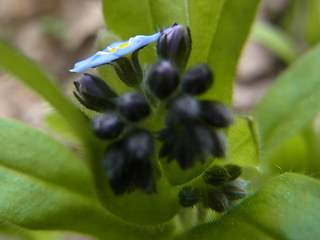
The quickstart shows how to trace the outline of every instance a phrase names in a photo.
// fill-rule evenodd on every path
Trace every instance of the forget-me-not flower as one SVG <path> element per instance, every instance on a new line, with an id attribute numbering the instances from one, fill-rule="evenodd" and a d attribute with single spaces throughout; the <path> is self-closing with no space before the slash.
<path id="1" fill-rule="evenodd" d="M 145 46 L 154 41 L 158 40 L 162 32 L 158 32 L 152 35 L 139 35 L 132 37 L 127 41 L 115 42 L 111 44 L 105 49 L 96 53 L 92 56 L 86 59 L 75 64 L 73 69 L 68 70 L 71 72 L 81 72 L 93 67 L 108 63 L 119 58 L 128 53 L 132 52 Z"/>

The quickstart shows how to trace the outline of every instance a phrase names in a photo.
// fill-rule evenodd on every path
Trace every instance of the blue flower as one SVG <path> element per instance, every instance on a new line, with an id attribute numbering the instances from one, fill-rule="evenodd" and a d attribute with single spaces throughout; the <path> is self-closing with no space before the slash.
<path id="1" fill-rule="evenodd" d="M 152 35 L 139 35 L 132 37 L 127 41 L 115 42 L 111 44 L 105 49 L 96 53 L 92 56 L 86 59 L 75 64 L 73 69 L 68 70 L 71 72 L 81 72 L 93 67 L 95 67 L 112 61 L 121 57 L 126 54 L 134 51 L 147 45 L 152 42 L 157 40 L 160 36 L 162 32 L 158 32 Z M 166 32 L 169 28 L 165 30 Z"/>

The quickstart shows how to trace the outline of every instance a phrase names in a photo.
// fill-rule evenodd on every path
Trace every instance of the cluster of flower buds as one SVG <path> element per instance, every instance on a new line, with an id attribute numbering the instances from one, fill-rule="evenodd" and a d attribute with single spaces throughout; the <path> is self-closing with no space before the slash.
<path id="1" fill-rule="evenodd" d="M 213 73 L 207 65 L 203 64 L 199 64 L 191 68 L 187 71 L 183 73 L 184 68 L 190 54 L 191 46 L 191 40 L 189 30 L 185 30 L 183 26 L 179 25 L 174 25 L 170 30 L 160 36 L 158 41 L 157 50 L 160 59 L 152 66 L 147 76 L 147 83 L 152 93 L 160 100 L 166 102 L 168 113 L 165 120 L 166 128 L 159 131 L 158 139 L 163 143 L 159 155 L 161 158 L 166 157 L 168 161 L 177 160 L 182 169 L 189 169 L 198 161 L 205 162 L 210 155 L 221 158 L 225 157 L 226 147 L 226 139 L 224 133 L 218 129 L 227 127 L 233 122 L 233 115 L 226 106 L 221 103 L 216 101 L 206 100 L 199 101 L 196 96 L 201 94 L 208 90 L 213 83 L 214 79 Z"/>
<path id="2" fill-rule="evenodd" d="M 197 96 L 207 91 L 213 83 L 214 76 L 210 68 L 205 64 L 198 64 L 185 71 L 191 49 L 191 38 L 189 29 L 185 29 L 182 25 L 176 25 L 149 36 L 138 35 L 125 42 L 113 43 L 104 50 L 98 52 L 93 56 L 76 64 L 72 71 L 82 71 L 92 67 L 107 63 L 112 65 L 118 74 L 119 78 L 130 87 L 141 90 L 118 95 L 104 81 L 97 77 L 89 74 L 84 74 L 74 83 L 76 90 L 74 94 L 81 104 L 90 109 L 100 113 L 92 119 L 92 128 L 98 138 L 109 140 L 101 161 L 101 163 L 113 191 L 117 196 L 138 189 L 149 194 L 156 191 L 156 182 L 160 175 L 156 160 L 158 156 L 169 161 L 176 160 L 182 169 L 191 169 L 197 161 L 206 162 L 210 156 L 221 158 L 225 157 L 227 144 L 225 135 L 221 128 L 227 128 L 233 121 L 233 116 L 229 109 L 222 103 L 211 100 L 198 100 Z M 182 206 L 189 207 L 201 200 L 209 207 L 217 211 L 223 211 L 228 207 L 230 202 L 245 195 L 244 190 L 236 185 L 236 178 L 241 174 L 241 170 L 232 164 L 225 167 L 214 167 L 205 174 L 204 180 L 209 187 L 205 190 L 189 186 L 182 189 L 179 195 L 179 201 Z M 152 112 L 151 103 L 155 103 L 154 108 L 165 106 L 166 117 L 164 115 L 165 127 L 154 133 L 138 126 L 138 122 L 149 116 Z M 145 75 L 138 62 L 138 51 L 147 44 L 158 39 L 157 50 L 159 59 L 152 65 Z M 161 143 L 160 152 L 155 154 L 155 139 L 154 134 Z M 130 59 L 122 56 L 129 52 L 133 52 Z"/>
<path id="3" fill-rule="evenodd" d="M 136 188 L 138 188 L 147 193 L 150 194 L 156 191 L 155 182 L 158 174 L 152 160 L 154 153 L 154 140 L 152 134 L 146 130 L 139 128 L 132 128 L 122 138 L 109 145 L 104 154 L 103 159 L 103 166 L 110 182 L 111 187 L 116 195 L 120 195 L 126 192 L 130 192 Z"/>
<path id="4" fill-rule="evenodd" d="M 103 167 L 110 182 L 110 185 L 116 195 L 120 195 L 138 188 L 149 194 L 156 191 L 155 182 L 158 176 L 158 172 L 154 163 L 154 137 L 149 131 L 137 127 L 133 124 L 145 118 L 151 113 L 150 107 L 144 96 L 136 92 L 131 92 L 118 96 L 104 81 L 97 77 L 88 74 L 84 74 L 74 83 L 77 91 L 74 93 L 79 102 L 89 109 L 101 112 L 97 116 L 92 119 L 92 124 L 93 130 L 97 137 L 103 139 L 114 140 L 106 149 L 103 156 L 102 163 Z"/>
<path id="5" fill-rule="evenodd" d="M 181 206 L 186 207 L 191 207 L 195 206 L 198 202 L 202 201 L 204 206 L 218 212 L 223 212 L 230 208 L 233 202 L 242 198 L 247 195 L 245 188 L 246 182 L 240 179 L 236 179 L 242 174 L 242 169 L 235 165 L 229 164 L 223 167 L 216 165 L 212 167 L 204 173 L 202 179 L 206 184 L 205 186 L 201 185 L 203 187 L 187 186 L 181 189 L 178 196 L 179 202 Z"/>

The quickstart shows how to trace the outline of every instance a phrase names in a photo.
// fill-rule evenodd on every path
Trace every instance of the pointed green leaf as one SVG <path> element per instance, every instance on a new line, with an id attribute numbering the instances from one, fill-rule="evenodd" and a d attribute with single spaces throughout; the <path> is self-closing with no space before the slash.
<path id="1" fill-rule="evenodd" d="M 257 167 L 259 166 L 260 150 L 259 141 L 256 128 L 255 121 L 251 118 L 243 118 L 237 117 L 234 124 L 230 126 L 228 132 L 229 152 L 230 152 L 228 160 L 232 163 L 242 166 L 248 166 Z"/>
<path id="2" fill-rule="evenodd" d="M 299 133 L 292 136 L 284 142 L 284 144 L 279 148 L 267 159 L 263 163 L 263 169 L 268 173 L 269 171 L 274 174 L 277 174 L 285 172 L 293 172 L 304 173 L 308 172 L 309 163 L 309 159 L 308 152 L 309 154 L 307 143 L 304 139 L 302 134 Z"/>
<path id="3" fill-rule="evenodd" d="M 66 120 L 71 126 L 75 133 L 82 137 L 84 139 L 90 139 L 92 134 L 89 129 L 87 120 L 84 116 L 68 99 L 63 93 L 61 89 L 57 86 L 57 82 L 55 78 L 36 63 L 29 59 L 4 41 L 0 39 L 0 68 L 1 68 L 14 76 L 25 84 L 51 104 Z"/>
<path id="4" fill-rule="evenodd" d="M 150 237 L 152 233 L 147 228 L 143 231 L 128 225 L 121 220 L 107 212 L 94 197 L 92 180 L 87 169 L 79 159 L 62 145 L 50 137 L 40 131 L 19 123 L 10 120 L 0 119 L 0 142 L 1 146 L 0 157 L 0 218 L 5 220 L 9 223 L 28 229 L 57 230 L 75 231 L 100 237 L 102 239 L 124 239 L 130 235 L 130 239 L 141 239 Z M 167 234 L 166 229 L 160 230 L 155 234 Z"/>
<path id="5" fill-rule="evenodd" d="M 53 231 L 36 231 L 24 229 L 15 225 L 11 224 L 7 222 L 4 221 L 0 223 L 0 239 L 5 239 L 1 237 L 7 237 L 5 238 L 6 240 L 8 236 L 9 238 L 7 239 L 24 240 L 44 240 L 42 239 L 51 240 L 66 240 L 62 235 L 61 233 Z"/>
<path id="6" fill-rule="evenodd" d="M 90 174 L 83 162 L 66 148 L 51 137 L 39 131 L 20 123 L 6 119 L 0 119 L 0 143 L 1 147 L 0 156 L 0 165 L 6 168 L 13 169 L 24 174 L 30 175 L 51 183 L 63 186 L 68 189 L 74 191 L 84 194 L 92 195 L 93 193 L 90 181 Z"/>
<path id="7" fill-rule="evenodd" d="M 320 39 L 319 26 L 320 28 L 320 2 L 317 0 L 310 0 L 306 2 L 308 2 L 308 7 L 307 5 L 305 16 L 306 16 L 305 37 L 307 39 L 309 46 L 312 46 L 318 43 L 319 43 Z"/>
<path id="8" fill-rule="evenodd" d="M 199 226 L 176 238 L 176 240 L 182 240 L 195 239 L 200 240 L 211 239 L 228 240 L 234 239 L 245 240 L 249 239 L 266 240 L 294 240 L 309 239 L 311 240 L 320 238 L 320 217 L 319 213 L 320 209 L 320 182 L 314 179 L 301 175 L 289 173 L 279 176 L 275 178 L 266 186 L 243 202 L 217 221 Z"/>
<path id="9" fill-rule="evenodd" d="M 136 35 L 141 34 L 147 35 L 153 33 L 163 27 L 169 27 L 176 22 L 185 25 L 187 24 L 187 1 L 183 0 L 177 0 L 173 1 L 169 0 L 142 0 L 138 1 L 122 0 L 103 0 L 103 12 L 105 21 L 107 28 L 119 36 L 122 40 L 126 40 Z"/>
<path id="10" fill-rule="evenodd" d="M 56 112 L 57 111 L 52 111 L 45 116 L 43 120 L 44 121 L 46 126 L 50 132 L 50 134 L 56 137 L 63 142 L 77 146 L 80 146 L 80 139 L 71 131 L 70 126 L 61 115 Z"/>
<path id="11" fill-rule="evenodd" d="M 188 5 L 189 12 L 190 26 L 192 41 L 192 49 L 189 62 L 189 66 L 199 63 L 206 62 L 209 57 L 209 55 L 211 44 L 215 36 L 221 13 L 224 6 L 226 0 L 189 0 L 189 7 Z"/>
<path id="12" fill-rule="evenodd" d="M 269 157 L 262 162 L 262 167 L 265 173 L 277 174 L 285 172 L 290 172 L 303 173 L 309 176 L 316 177 L 320 177 L 320 166 L 319 162 L 320 152 L 319 145 L 320 147 L 320 139 L 318 134 L 315 130 L 314 121 L 312 121 L 309 124 L 297 133 L 296 133 L 284 142 L 281 147 L 277 148 L 270 157 Z"/>
<path id="13" fill-rule="evenodd" d="M 263 152 L 268 155 L 270 154 L 283 144 L 290 136 L 297 132 L 319 112 L 320 108 L 320 69 L 316 63 L 320 61 L 320 47 L 319 45 L 312 50 L 294 64 L 280 76 L 262 100 L 255 109 L 253 113 L 258 123 L 259 130 L 260 130 Z"/>
<path id="14" fill-rule="evenodd" d="M 235 0 L 189 0 L 189 7 L 190 28 L 194 46 L 189 64 L 195 64 L 201 62 L 207 62 L 215 74 L 215 84 L 205 95 L 206 97 L 215 98 L 228 104 L 231 104 L 233 88 L 233 83 L 240 54 L 247 37 L 258 7 L 260 2 L 259 0 L 234 1 Z"/>

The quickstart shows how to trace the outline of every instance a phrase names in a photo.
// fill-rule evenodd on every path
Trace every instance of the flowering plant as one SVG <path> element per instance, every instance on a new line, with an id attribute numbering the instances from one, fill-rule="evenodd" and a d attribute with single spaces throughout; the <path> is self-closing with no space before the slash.
<path id="1" fill-rule="evenodd" d="M 103 11 L 108 32 L 113 32 L 124 41 L 117 41 L 107 46 L 110 35 L 99 34 L 98 43 L 104 43 L 93 56 L 75 64 L 71 72 L 88 71 L 79 76 L 74 83 L 74 96 L 77 101 L 70 101 L 54 82 L 52 76 L 2 40 L 0 42 L 0 66 L 24 82 L 55 108 L 55 123 L 64 126 L 61 134 L 72 134 L 72 139 L 63 144 L 47 134 L 17 122 L 6 119 L 0 119 L 0 139 L 2 146 L 0 153 L 0 203 L 0 215 L 4 220 L 2 228 L 9 234 L 23 228 L 22 237 L 28 239 L 62 239 L 51 232 L 39 232 L 38 230 L 76 231 L 99 239 L 230 239 L 240 235 L 242 239 L 315 239 L 320 236 L 318 228 L 319 219 L 314 208 L 319 208 L 319 180 L 295 173 L 275 174 L 272 167 L 279 157 L 290 160 L 285 148 L 296 151 L 290 141 L 316 114 L 320 106 L 314 97 L 305 97 L 311 92 L 317 96 L 313 88 L 318 85 L 320 72 L 312 63 L 318 59 L 320 50 L 316 47 L 283 74 L 275 85 L 248 117 L 233 113 L 231 106 L 233 83 L 239 56 L 247 37 L 259 3 L 254 0 L 244 1 L 182 1 L 156 0 L 145 4 L 124 0 L 115 1 L 103 0 Z M 148 24 L 136 20 L 140 15 L 148 18 Z M 155 25 L 168 27 L 154 33 Z M 304 223 L 297 221 L 302 215 Z"/>

